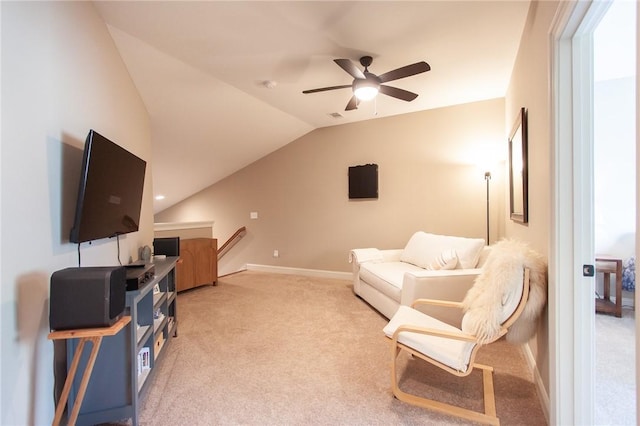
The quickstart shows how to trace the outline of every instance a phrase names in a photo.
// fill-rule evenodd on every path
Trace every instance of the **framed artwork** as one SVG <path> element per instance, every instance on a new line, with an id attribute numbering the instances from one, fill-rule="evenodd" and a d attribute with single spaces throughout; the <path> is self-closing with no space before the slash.
<path id="1" fill-rule="evenodd" d="M 527 111 L 523 106 L 520 110 L 509 138 L 509 176 L 510 198 L 510 216 L 511 220 L 522 223 L 528 223 L 528 159 L 527 150 L 528 146 L 527 125 Z"/>

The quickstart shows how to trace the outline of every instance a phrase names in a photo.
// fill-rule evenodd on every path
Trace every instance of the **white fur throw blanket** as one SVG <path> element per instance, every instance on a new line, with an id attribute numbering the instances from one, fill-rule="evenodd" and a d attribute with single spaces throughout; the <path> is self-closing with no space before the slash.
<path id="1" fill-rule="evenodd" d="M 479 337 L 481 343 L 493 341 L 499 334 L 501 325 L 513 311 L 513 305 L 518 303 L 521 292 L 524 268 L 530 268 L 530 289 L 529 298 L 521 315 L 510 328 L 507 334 L 507 341 L 516 344 L 526 342 L 535 335 L 538 319 L 547 301 L 547 267 L 545 259 L 538 253 L 528 247 L 525 243 L 513 240 L 503 240 L 491 246 L 491 251 L 481 273 L 476 279 L 474 285 L 467 293 L 463 302 L 465 314 L 463 321 L 463 330 Z"/>

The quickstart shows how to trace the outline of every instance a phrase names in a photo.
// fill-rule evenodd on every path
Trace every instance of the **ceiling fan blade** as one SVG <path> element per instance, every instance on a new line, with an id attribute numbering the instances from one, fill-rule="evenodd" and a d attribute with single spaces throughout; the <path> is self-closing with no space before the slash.
<path id="1" fill-rule="evenodd" d="M 379 88 L 380 93 L 396 98 L 406 101 L 411 101 L 418 97 L 418 94 L 401 89 L 389 86 L 381 85 Z"/>
<path id="2" fill-rule="evenodd" d="M 423 61 L 402 67 L 388 72 L 380 75 L 378 77 L 382 83 L 399 79 L 407 77 L 424 72 L 428 71 L 432 68 L 427 63 Z"/>
<path id="3" fill-rule="evenodd" d="M 339 65 L 339 66 L 353 77 L 355 78 L 364 79 L 366 78 L 363 72 L 358 68 L 356 66 L 351 60 L 347 59 L 334 59 L 334 62 Z"/>
<path id="4" fill-rule="evenodd" d="M 334 86 L 321 88 L 306 90 L 305 90 L 301 93 L 306 94 L 307 94 L 320 92 L 332 90 L 347 88 L 351 88 L 353 86 L 350 84 L 348 85 Z"/>
<path id="5" fill-rule="evenodd" d="M 345 109 L 345 111 L 347 111 L 357 109 L 358 101 L 358 100 L 355 96 L 352 96 L 347 105 Z"/>

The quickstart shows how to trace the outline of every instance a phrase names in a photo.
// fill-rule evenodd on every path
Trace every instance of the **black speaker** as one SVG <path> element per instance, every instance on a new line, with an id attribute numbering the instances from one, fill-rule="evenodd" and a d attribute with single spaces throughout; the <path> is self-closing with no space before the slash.
<path id="1" fill-rule="evenodd" d="M 180 254 L 180 237 L 166 237 L 164 238 L 155 238 L 153 241 L 154 255 L 179 256 Z"/>
<path id="2" fill-rule="evenodd" d="M 94 267 L 68 268 L 54 272 L 51 277 L 50 284 L 50 310 L 49 314 L 50 330 L 60 330 L 111 326 L 121 317 L 125 309 L 126 289 L 126 271 L 123 266 L 116 267 Z"/>

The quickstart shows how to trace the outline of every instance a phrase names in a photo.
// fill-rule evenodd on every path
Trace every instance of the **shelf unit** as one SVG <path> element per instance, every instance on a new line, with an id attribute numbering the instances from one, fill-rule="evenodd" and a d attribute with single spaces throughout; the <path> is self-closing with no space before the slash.
<path id="1" fill-rule="evenodd" d="M 125 314 L 131 316 L 131 322 L 119 334 L 103 338 L 101 346 L 76 424 L 81 425 L 90 425 L 131 418 L 134 426 L 138 425 L 139 402 L 143 398 L 157 363 L 162 361 L 165 346 L 171 338 L 177 336 L 177 283 L 176 264 L 179 257 L 167 257 L 167 259 L 154 261 L 155 269 L 154 277 L 137 290 L 127 291 Z M 67 365 L 70 366 L 79 340 L 73 339 L 67 343 Z M 75 378 L 69 396 L 69 406 L 74 406 L 81 380 Z M 79 365 L 84 368 L 89 356 L 84 356 Z"/>

